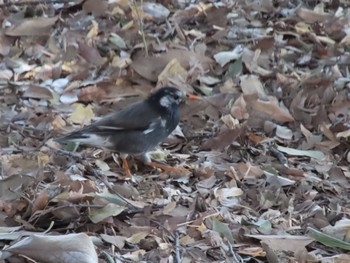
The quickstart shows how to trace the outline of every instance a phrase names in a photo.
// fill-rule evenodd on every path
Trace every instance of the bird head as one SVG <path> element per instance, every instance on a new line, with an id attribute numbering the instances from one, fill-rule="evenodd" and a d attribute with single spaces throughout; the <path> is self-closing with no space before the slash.
<path id="1" fill-rule="evenodd" d="M 200 98 L 196 96 L 191 94 L 187 94 L 183 91 L 177 88 L 171 87 L 165 87 L 158 90 L 149 97 L 149 99 L 163 108 L 172 108 L 178 106 L 184 101 L 185 101 L 186 97 L 193 100 Z"/>

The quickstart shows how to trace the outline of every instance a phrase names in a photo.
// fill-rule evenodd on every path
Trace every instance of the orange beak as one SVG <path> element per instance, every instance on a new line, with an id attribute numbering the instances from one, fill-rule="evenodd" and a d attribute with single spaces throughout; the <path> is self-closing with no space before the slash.
<path id="1" fill-rule="evenodd" d="M 187 92 L 186 96 L 188 99 L 193 100 L 199 100 L 200 98 L 201 97 L 188 93 Z"/>

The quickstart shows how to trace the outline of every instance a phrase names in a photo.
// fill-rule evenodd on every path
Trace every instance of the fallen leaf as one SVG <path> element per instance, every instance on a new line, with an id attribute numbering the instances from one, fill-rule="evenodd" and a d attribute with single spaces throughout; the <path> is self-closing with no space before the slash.
<path id="1" fill-rule="evenodd" d="M 323 13 L 307 9 L 303 8 L 298 8 L 296 11 L 297 16 L 298 16 L 302 19 L 307 23 L 325 22 L 326 20 L 331 18 L 332 16 L 331 14 Z"/>
<path id="2" fill-rule="evenodd" d="M 178 61 L 177 59 L 172 59 L 166 66 L 163 71 L 159 74 L 158 79 L 158 86 L 162 87 L 167 86 L 168 86 L 169 80 L 176 78 L 181 78 L 179 79 L 185 82 L 185 81 L 187 77 L 187 72 L 181 65 Z"/>
<path id="3" fill-rule="evenodd" d="M 238 59 L 242 56 L 243 50 L 242 46 L 238 45 L 231 51 L 226 51 L 220 52 L 214 55 L 214 58 L 217 63 L 222 67 L 226 65 L 228 63 L 233 60 L 237 60 Z"/>
<path id="4" fill-rule="evenodd" d="M 151 81 L 156 82 L 160 74 L 164 69 L 169 62 L 174 59 L 177 59 L 180 64 L 183 68 L 188 69 L 190 65 L 191 60 L 197 60 L 202 66 L 206 71 L 212 63 L 211 59 L 202 55 L 197 54 L 193 52 L 182 50 L 171 50 L 166 53 L 163 53 L 157 56 L 148 57 L 144 57 L 141 53 L 137 54 L 132 58 L 133 60 L 131 67 L 139 74 L 143 77 Z"/>
<path id="5" fill-rule="evenodd" d="M 225 237 L 232 243 L 234 242 L 234 241 L 231 230 L 229 228 L 227 224 L 221 222 L 214 218 L 213 218 L 212 222 L 213 226 L 213 231 L 215 231 L 221 235 Z"/>
<path id="6" fill-rule="evenodd" d="M 82 104 L 77 104 L 75 109 L 71 115 L 69 119 L 71 122 L 82 125 L 83 126 L 91 123 L 91 121 L 94 116 L 94 114 L 91 105 L 85 106 Z"/>
<path id="7" fill-rule="evenodd" d="M 278 251 L 288 251 L 295 252 L 299 250 L 301 248 L 303 248 L 308 245 L 312 242 L 314 241 L 314 239 L 309 237 L 304 236 L 284 235 L 247 235 L 247 236 L 258 239 L 262 241 L 268 245 L 271 249 Z"/>
<path id="8" fill-rule="evenodd" d="M 6 28 L 5 34 L 9 36 L 42 36 L 49 35 L 50 32 L 52 27 L 56 22 L 58 18 L 58 17 L 47 18 L 43 17 L 39 17 L 35 18 L 30 18 L 16 21 L 16 24 L 11 27 L 7 29 Z"/>
<path id="9" fill-rule="evenodd" d="M 326 157 L 325 156 L 322 152 L 318 151 L 306 150 L 299 150 L 286 147 L 281 146 L 277 146 L 277 150 L 286 153 L 290 155 L 299 156 L 305 156 L 313 158 L 320 160 L 322 160 Z"/>
<path id="10" fill-rule="evenodd" d="M 90 220 L 94 223 L 98 223 L 102 221 L 111 216 L 116 216 L 123 212 L 127 208 L 124 206 L 117 205 L 115 204 L 110 203 L 108 204 L 102 208 L 91 208 L 89 215 Z"/>
<path id="11" fill-rule="evenodd" d="M 114 236 L 103 234 L 101 234 L 101 237 L 104 241 L 109 243 L 115 246 L 120 249 L 124 248 L 125 242 L 127 238 L 123 236 L 113 235 Z"/>
<path id="12" fill-rule="evenodd" d="M 80 263 L 94 263 L 98 262 L 97 255 L 93 244 L 89 236 L 83 233 L 73 234 L 51 236 L 45 235 L 35 235 L 25 238 L 5 249 L 7 251 L 11 253 L 24 255 L 35 260 L 52 263 L 69 263 L 73 262 Z"/>
<path id="13" fill-rule="evenodd" d="M 46 88 L 34 85 L 29 85 L 21 88 L 24 90 L 23 97 L 27 98 L 44 99 L 49 100 L 53 98 L 52 94 L 50 90 Z"/>
<path id="14" fill-rule="evenodd" d="M 126 239 L 127 242 L 134 243 L 138 243 L 143 239 L 147 237 L 150 233 L 147 231 L 142 231 L 138 233 L 137 233 Z"/>
<path id="15" fill-rule="evenodd" d="M 241 87 L 244 95 L 246 95 L 257 94 L 260 99 L 264 99 L 267 98 L 267 94 L 266 94 L 262 84 L 257 75 L 242 75 L 240 78 L 241 83 Z"/>

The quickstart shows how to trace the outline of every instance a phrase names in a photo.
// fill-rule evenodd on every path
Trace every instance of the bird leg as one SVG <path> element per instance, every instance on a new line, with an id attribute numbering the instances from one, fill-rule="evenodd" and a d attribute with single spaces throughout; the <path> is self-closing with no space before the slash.
<path id="1" fill-rule="evenodd" d="M 126 158 L 121 157 L 121 159 L 123 163 L 123 167 L 125 171 L 127 177 L 132 177 L 131 171 L 130 171 L 128 163 L 126 159 Z"/>
<path id="2" fill-rule="evenodd" d="M 119 156 L 122 162 L 122 166 L 125 172 L 125 175 L 128 177 L 132 177 L 132 174 L 129 167 L 127 160 L 127 155 L 125 154 L 120 154 L 120 156 Z M 119 164 L 118 160 L 117 159 L 118 157 L 113 152 L 112 156 L 115 162 Z"/>

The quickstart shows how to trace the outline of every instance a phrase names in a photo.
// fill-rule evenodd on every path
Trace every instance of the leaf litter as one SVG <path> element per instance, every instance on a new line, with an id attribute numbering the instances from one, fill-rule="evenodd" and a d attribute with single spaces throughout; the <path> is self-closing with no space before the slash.
<path id="1" fill-rule="evenodd" d="M 162 3 L 138 1 L 88 1 L 29 4 L 1 2 L 0 63 L 0 216 L 1 259 L 19 262 L 45 261 L 50 262 L 330 262 L 348 262 L 349 240 L 348 236 L 349 220 L 350 159 L 349 144 L 350 133 L 349 60 L 349 11 L 345 2 L 303 2 L 299 5 L 286 1 L 217 2 L 185 1 L 166 1 Z M 181 126 L 151 155 L 155 159 L 188 169 L 188 174 L 168 174 L 145 166 L 137 160 L 129 159 L 133 177 L 125 178 L 118 158 L 100 150 L 72 145 L 63 148 L 51 139 L 88 124 L 109 113 L 146 97 L 153 88 L 174 85 L 203 97 L 200 101 L 185 104 L 181 109 Z"/>

